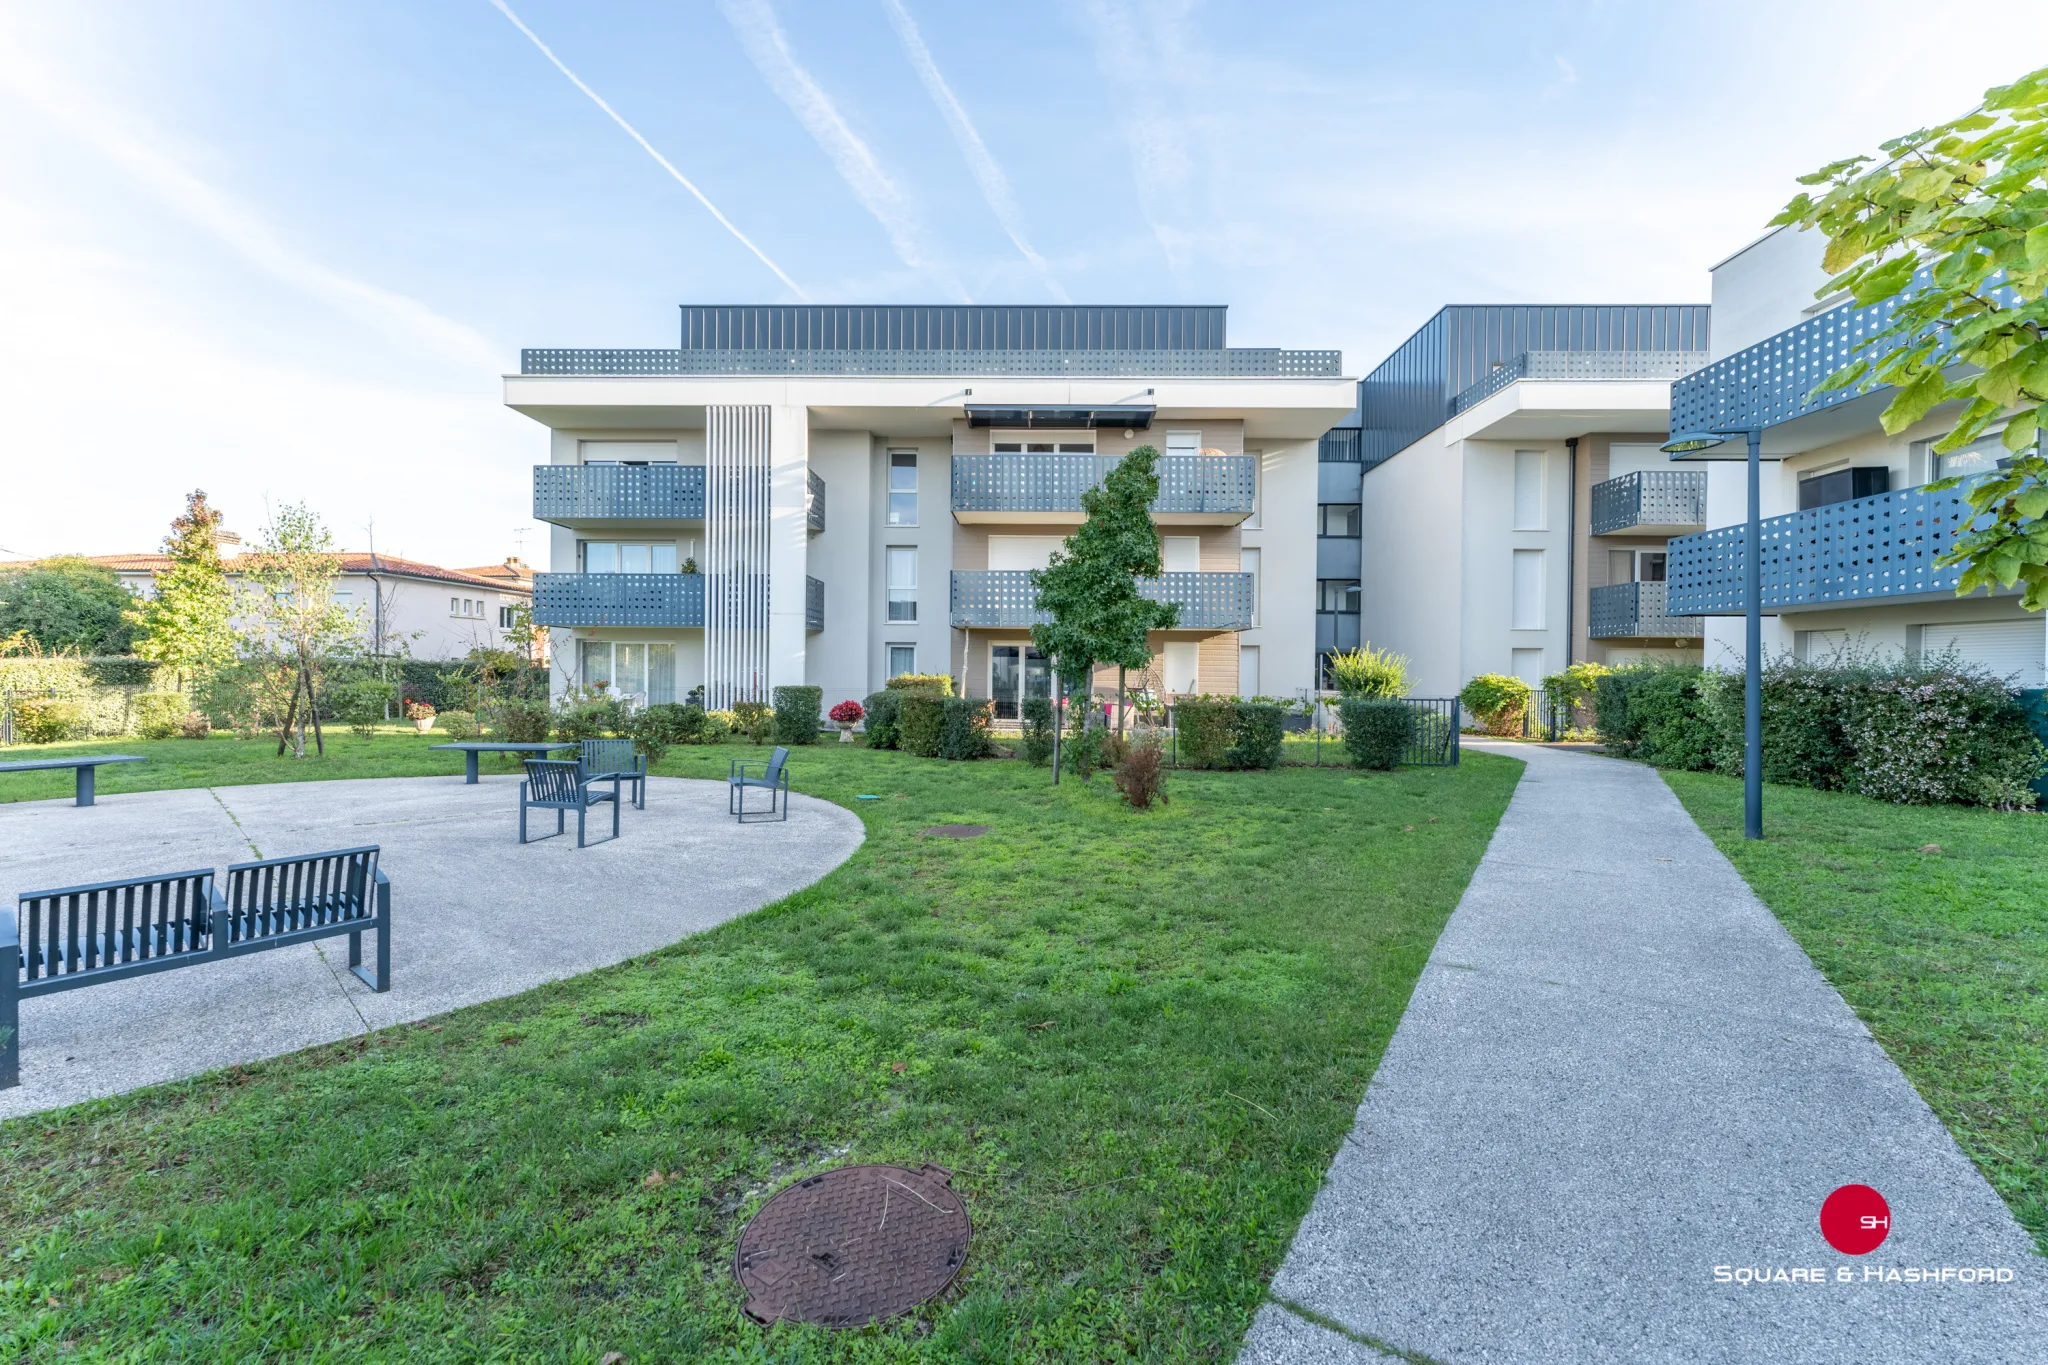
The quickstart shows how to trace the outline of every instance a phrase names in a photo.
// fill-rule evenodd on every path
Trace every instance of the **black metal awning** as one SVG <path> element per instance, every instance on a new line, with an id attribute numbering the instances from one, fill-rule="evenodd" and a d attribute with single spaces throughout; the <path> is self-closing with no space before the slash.
<path id="1" fill-rule="evenodd" d="M 971 428 L 990 427 L 1012 429 L 1149 428 L 1156 412 L 1154 405 L 1120 405 L 1097 407 L 1010 406 L 970 405 L 965 408 Z"/>

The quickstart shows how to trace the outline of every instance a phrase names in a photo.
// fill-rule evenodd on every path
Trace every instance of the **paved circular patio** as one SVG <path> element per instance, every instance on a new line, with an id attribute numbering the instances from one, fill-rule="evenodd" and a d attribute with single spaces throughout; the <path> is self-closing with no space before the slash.
<path id="1" fill-rule="evenodd" d="M 734 823 L 723 783 L 657 777 L 649 781 L 646 810 L 625 807 L 619 840 L 576 848 L 573 818 L 564 837 L 517 843 L 517 776 L 486 777 L 474 787 L 455 777 L 321 781 L 100 796 L 99 805 L 79 809 L 68 799 L 0 805 L 0 906 L 10 917 L 20 892 L 333 849 L 377 843 L 393 889 L 393 989 L 377 995 L 346 972 L 346 939 L 330 939 L 22 1001 L 22 1087 L 0 1091 L 0 1118 L 39 1110 L 287 1052 L 518 992 L 656 949 L 777 900 L 819 879 L 850 856 L 864 838 L 860 819 L 832 803 L 794 794 L 787 822 Z M 609 833 L 610 813 L 592 813 L 591 838 Z M 551 812 L 530 812 L 532 833 L 552 830 Z"/>

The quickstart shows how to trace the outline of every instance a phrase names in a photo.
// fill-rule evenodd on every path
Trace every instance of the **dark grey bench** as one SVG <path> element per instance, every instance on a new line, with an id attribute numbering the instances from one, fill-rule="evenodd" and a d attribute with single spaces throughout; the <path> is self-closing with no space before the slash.
<path id="1" fill-rule="evenodd" d="M 613 814 L 612 839 L 617 839 L 620 829 L 620 775 L 609 776 L 612 787 L 608 792 L 594 791 L 592 782 L 585 778 L 581 762 L 568 760 L 526 760 L 524 766 L 528 775 L 520 787 L 519 840 L 522 845 L 528 842 L 527 810 L 532 809 L 554 809 L 557 813 L 557 836 L 565 832 L 565 814 L 572 809 L 578 814 L 578 849 L 586 847 L 586 820 L 589 809 L 594 805 L 610 802 Z"/>
<path id="2" fill-rule="evenodd" d="M 348 935 L 350 970 L 379 994 L 390 990 L 391 885 L 377 865 L 380 847 L 370 846 L 230 865 L 223 896 L 211 868 L 23 893 L 14 916 L 0 915 L 0 1089 L 19 1085 L 19 1000 L 329 937 Z M 376 931 L 375 975 L 364 969 L 362 934 Z"/>
<path id="3" fill-rule="evenodd" d="M 637 809 L 645 809 L 646 760 L 630 739 L 589 739 L 581 742 L 578 760 L 586 783 L 617 779 L 630 784 L 632 788 L 632 799 Z"/>
<path id="4" fill-rule="evenodd" d="M 143 756 L 119 755 L 90 755 L 74 757 L 27 760 L 0 763 L 0 772 L 21 772 L 68 769 L 76 769 L 76 805 L 82 807 L 95 805 L 96 769 L 100 765 L 122 763 L 137 763 L 146 761 Z"/>

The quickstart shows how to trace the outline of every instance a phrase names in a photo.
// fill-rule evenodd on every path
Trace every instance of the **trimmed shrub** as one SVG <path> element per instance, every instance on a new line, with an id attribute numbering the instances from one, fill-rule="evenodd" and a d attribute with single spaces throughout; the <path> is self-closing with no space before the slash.
<path id="1" fill-rule="evenodd" d="M 1061 755 L 1061 768 L 1083 781 L 1088 781 L 1092 773 L 1104 765 L 1104 747 L 1109 736 L 1106 725 L 1099 714 L 1086 707 L 1074 707 L 1068 731 Z"/>
<path id="2" fill-rule="evenodd" d="M 885 685 L 887 690 L 909 693 L 923 693 L 948 697 L 953 695 L 953 680 L 949 674 L 901 674 L 889 680 Z"/>
<path id="3" fill-rule="evenodd" d="M 992 703 L 984 699 L 962 698 L 946 698 L 941 700 L 942 720 L 939 748 L 939 757 L 959 761 L 981 759 L 989 756 L 993 748 L 990 736 L 990 723 L 992 719 Z"/>
<path id="4" fill-rule="evenodd" d="M 919 757 L 936 758 L 940 756 L 944 739 L 946 716 L 946 698 L 918 693 L 904 693 L 902 697 L 898 723 L 898 745 L 902 751 Z"/>
<path id="5" fill-rule="evenodd" d="M 730 710 L 719 709 L 706 711 L 703 743 L 710 745 L 722 744 L 730 740 L 735 731 L 736 716 Z"/>
<path id="6" fill-rule="evenodd" d="M 517 743 L 540 743 L 548 739 L 552 717 L 546 705 L 538 701 L 518 700 L 498 703 L 492 713 L 494 730 L 506 741 Z"/>
<path id="7" fill-rule="evenodd" d="M 461 710 L 438 712 L 437 726 L 450 740 L 463 742 L 474 741 L 481 731 L 473 712 Z"/>
<path id="8" fill-rule="evenodd" d="M 1202 769 L 1223 768 L 1236 738 L 1237 720 L 1237 704 L 1233 698 L 1191 697 L 1179 700 L 1174 708 L 1178 734 L 1178 761 L 1181 766 Z"/>
<path id="9" fill-rule="evenodd" d="M 1868 680 L 1851 695 L 1846 732 L 1855 752 L 1854 790 L 1874 799 L 1903 804 L 1960 803 L 2019 809 L 2035 805 L 2030 783 L 2043 772 L 2044 753 L 2015 697 L 1999 681 L 1979 671 L 1949 664 L 1925 671 L 1910 669 Z"/>
<path id="10" fill-rule="evenodd" d="M 1170 803 L 1164 788 L 1165 769 L 1163 748 L 1156 731 L 1146 730 L 1133 742 L 1126 745 L 1122 758 L 1115 764 L 1113 778 L 1116 787 L 1126 804 L 1137 810 L 1149 810 L 1155 802 L 1162 805 Z"/>
<path id="11" fill-rule="evenodd" d="M 1458 695 L 1463 708 L 1491 734 L 1503 736 L 1520 735 L 1533 692 L 1527 683 L 1513 676 L 1489 673 L 1478 675 L 1468 682 Z"/>
<path id="12" fill-rule="evenodd" d="M 78 702 L 63 698 L 45 697 L 17 698 L 13 704 L 16 735 L 23 742 L 35 744 L 52 743 L 82 736 L 85 726 L 84 709 Z"/>
<path id="13" fill-rule="evenodd" d="M 1711 768 L 1720 737 L 1712 709 L 1719 679 L 1697 664 L 1644 663 L 1614 671 L 1596 680 L 1594 705 L 1599 736 L 1612 753 L 1662 766 L 1698 771 Z"/>
<path id="14" fill-rule="evenodd" d="M 1761 678 L 1763 777 L 1766 782 L 1831 790 L 1843 789 L 1853 784 L 1854 751 L 1846 729 L 1848 696 L 1869 682 L 1866 669 L 1823 666 L 1783 656 L 1766 662 Z M 1744 684 L 1740 674 L 1710 673 L 1701 683 L 1701 693 L 1717 731 L 1710 766 L 1727 774 L 1741 774 L 1744 768 Z"/>
<path id="15" fill-rule="evenodd" d="M 884 690 L 870 695 L 865 702 L 867 720 L 866 741 L 868 747 L 878 749 L 892 749 L 898 747 L 899 737 L 900 708 L 904 693 L 899 690 Z"/>
<path id="16" fill-rule="evenodd" d="M 778 686 L 773 689 L 773 737 L 778 744 L 789 746 L 814 744 L 822 724 L 823 690 L 820 686 Z"/>
<path id="17" fill-rule="evenodd" d="M 153 683 L 159 666 L 155 661 L 131 656 L 89 656 L 78 661 L 92 684 L 102 687 L 148 687 Z"/>
<path id="18" fill-rule="evenodd" d="M 1021 740 L 1018 755 L 1033 766 L 1044 766 L 1050 761 L 1054 745 L 1054 705 L 1050 697 L 1031 697 L 1024 700 L 1021 706 Z"/>
<path id="19" fill-rule="evenodd" d="M 553 726 L 556 738 L 566 741 L 576 741 L 609 737 L 618 733 L 624 721 L 623 707 L 617 698 L 604 692 L 572 692 L 565 696 L 555 713 Z"/>
<path id="20" fill-rule="evenodd" d="M 774 733 L 775 725 L 774 711 L 768 704 L 757 701 L 737 701 L 731 709 L 734 717 L 732 726 L 734 733 L 743 735 L 749 742 L 759 745 L 767 743 Z"/>
<path id="21" fill-rule="evenodd" d="M 628 719 L 627 733 L 634 743 L 636 751 L 645 756 L 649 769 L 659 763 L 670 746 L 701 743 L 706 721 L 705 713 L 698 707 L 672 703 L 656 703 L 636 712 Z"/>
<path id="22" fill-rule="evenodd" d="M 321 714 L 345 722 L 356 734 L 367 737 L 374 732 L 374 726 L 385 718 L 387 706 L 396 699 L 397 687 L 374 677 L 356 676 L 331 683 L 325 688 L 321 701 Z"/>
<path id="23" fill-rule="evenodd" d="M 138 693 L 131 699 L 136 731 L 140 738 L 158 740 L 176 737 L 181 731 L 190 708 L 187 698 L 178 693 L 146 693 Z"/>
<path id="24" fill-rule="evenodd" d="M 1407 658 L 1390 650 L 1378 650 L 1368 643 L 1356 650 L 1332 654 L 1327 667 L 1332 682 L 1342 697 L 1365 699 L 1392 699 L 1406 696 L 1410 687 Z"/>
<path id="25" fill-rule="evenodd" d="M 1268 770 L 1277 766 L 1283 747 L 1285 706 L 1272 702 L 1238 702 L 1236 706 L 1236 733 L 1225 762 L 1232 768 Z"/>
<path id="26" fill-rule="evenodd" d="M 187 713 L 182 722 L 179 733 L 181 738 L 192 740 L 205 740 L 210 736 L 211 724 L 206 716 L 196 711 Z"/>
<path id="27" fill-rule="evenodd" d="M 1341 702 L 1339 709 L 1344 744 L 1354 764 L 1365 769 L 1388 770 L 1399 765 L 1414 729 L 1414 713 L 1410 707 L 1398 700 L 1351 698 Z"/>

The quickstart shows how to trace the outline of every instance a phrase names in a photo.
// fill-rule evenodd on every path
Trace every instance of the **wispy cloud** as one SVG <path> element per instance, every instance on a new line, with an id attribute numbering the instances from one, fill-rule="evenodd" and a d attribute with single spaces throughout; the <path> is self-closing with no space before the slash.
<path id="1" fill-rule="evenodd" d="M 1078 6 L 1104 76 L 1113 82 L 1132 161 L 1138 204 L 1171 268 L 1178 271 L 1192 263 L 1193 233 L 1184 225 L 1197 221 L 1193 200 L 1194 160 L 1184 140 L 1188 116 L 1170 103 L 1170 93 L 1186 83 L 1188 60 L 1179 30 L 1188 8 L 1184 0 L 1162 0 L 1149 6 L 1144 32 L 1129 8 L 1112 0 L 1081 0 Z M 1150 67 L 1145 79 L 1130 80 L 1131 54 L 1145 53 Z"/>
<path id="2" fill-rule="evenodd" d="M 798 298 L 808 302 L 810 297 L 786 272 L 728 218 L 691 180 L 682 173 L 635 128 L 566 65 L 503 0 L 490 0 L 491 4 L 508 18 L 556 68 L 651 156 L 665 171 L 688 191 L 724 228 L 782 281 Z"/>
<path id="3" fill-rule="evenodd" d="M 829 157 L 840 176 L 885 231 L 899 259 L 913 268 L 936 274 L 951 292 L 965 301 L 966 291 L 927 245 L 920 216 L 909 194 L 885 172 L 871 148 L 853 131 L 833 101 L 794 56 L 787 37 L 766 0 L 719 0 L 720 6 L 741 45 L 769 85 Z"/>
<path id="4" fill-rule="evenodd" d="M 1020 253 L 1039 272 L 1053 296 L 1064 304 L 1071 299 L 1039 252 L 1030 244 L 1007 178 L 937 66 L 917 26 L 901 0 L 882 0 L 891 22 L 925 88 L 942 113 L 989 206 Z"/>
<path id="5" fill-rule="evenodd" d="M 389 335 L 401 336 L 471 372 L 494 373 L 502 368 L 506 352 L 468 326 L 440 314 L 416 299 L 344 274 L 283 243 L 259 213 L 194 175 L 169 151 L 151 140 L 98 92 L 67 79 L 45 54 L 28 52 L 7 36 L 0 35 L 0 86 L 126 174 L 178 214 L 230 248 L 246 263 Z"/>

